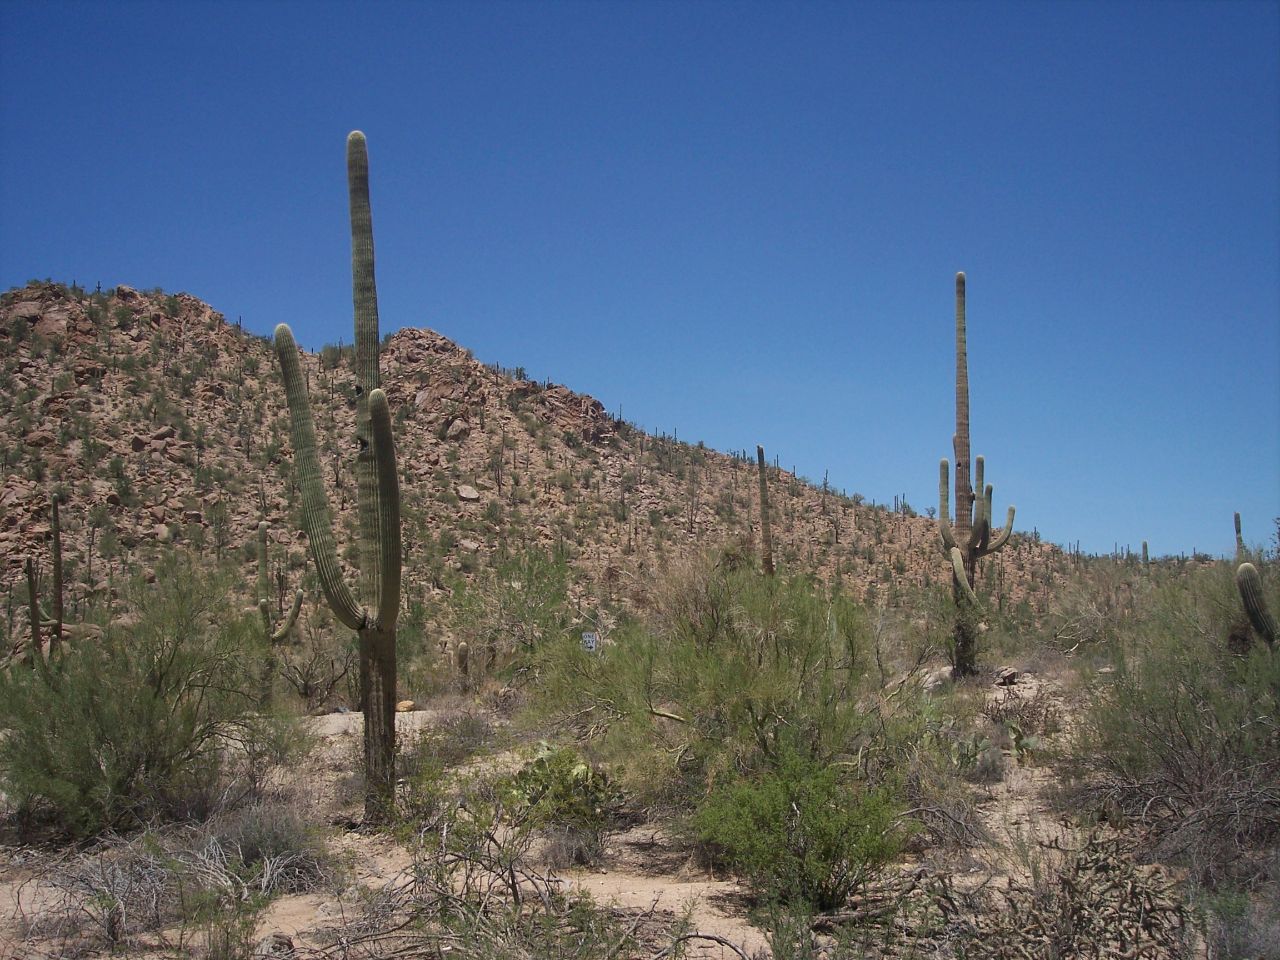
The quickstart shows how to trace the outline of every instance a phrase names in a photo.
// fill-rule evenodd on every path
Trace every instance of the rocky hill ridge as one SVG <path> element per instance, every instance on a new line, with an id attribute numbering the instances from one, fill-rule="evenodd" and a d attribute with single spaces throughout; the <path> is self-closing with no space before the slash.
<path id="1" fill-rule="evenodd" d="M 121 287 L 96 294 L 45 281 L 0 296 L 0 444 L 5 454 L 0 489 L 0 590 L 7 591 L 10 630 L 21 616 L 13 600 L 28 555 L 47 566 L 50 492 L 61 491 L 70 605 L 115 593 L 126 570 L 150 563 L 159 544 L 178 542 L 219 555 L 236 550 L 249 571 L 258 519 L 271 524 L 273 567 L 281 584 L 306 566 L 282 392 L 269 341 L 239 329 L 197 297 Z M 677 556 L 720 544 L 745 555 L 760 541 L 755 464 L 746 459 L 644 433 L 608 414 L 600 402 L 563 386 L 537 383 L 479 363 L 467 351 L 430 329 L 404 329 L 387 338 L 382 355 L 383 383 L 393 407 L 405 505 L 406 598 L 427 600 L 446 590 L 453 575 L 470 576 L 498 557 L 530 545 L 561 549 L 572 559 L 577 597 L 642 602 L 650 572 Z M 783 567 L 838 579 L 862 594 L 891 600 L 905 588 L 940 581 L 945 574 L 933 520 L 839 496 L 770 467 L 775 553 Z M 354 541 L 354 483 L 345 460 L 352 436 L 351 380 L 343 350 L 330 347 L 303 357 L 341 545 Z M 1062 559 L 1057 549 L 1018 535 L 988 568 L 989 588 L 1006 603 L 1032 599 Z"/>

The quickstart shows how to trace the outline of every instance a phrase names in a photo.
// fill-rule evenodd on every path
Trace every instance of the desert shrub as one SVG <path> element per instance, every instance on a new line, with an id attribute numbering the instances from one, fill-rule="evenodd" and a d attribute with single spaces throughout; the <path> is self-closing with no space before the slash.
<path id="1" fill-rule="evenodd" d="M 1241 615 L 1229 566 L 1223 565 L 1162 586 L 1126 637 L 1113 672 L 1095 684 L 1088 708 L 1078 727 L 1077 749 L 1085 771 L 1096 778 L 1098 791 L 1155 834 L 1157 857 L 1185 859 L 1203 880 L 1212 882 L 1232 874 L 1239 880 L 1257 871 L 1257 858 L 1280 838 L 1280 658 L 1259 642 L 1242 654 L 1230 653 L 1227 640 Z"/>
<path id="2" fill-rule="evenodd" d="M 556 867 L 594 862 L 601 852 L 604 832 L 620 798 L 605 773 L 570 748 L 554 748 L 543 742 L 534 757 L 503 785 L 509 796 L 509 804 L 530 827 L 548 840 L 547 858 Z"/>
<path id="3" fill-rule="evenodd" d="M 493 667 L 507 663 L 513 656 L 530 654 L 540 645 L 563 635 L 569 624 L 568 567 L 562 558 L 553 557 L 535 548 L 530 548 L 472 582 L 460 582 L 451 603 L 449 617 L 454 635 L 469 644 L 475 667 Z"/>
<path id="4" fill-rule="evenodd" d="M 885 710 L 863 610 L 844 596 L 830 597 L 803 578 L 763 577 L 751 571 L 726 569 L 709 560 L 700 566 L 675 568 L 652 592 L 654 607 L 645 622 L 623 623 L 595 653 L 568 639 L 548 647 L 537 665 L 536 709 L 579 736 L 593 740 L 628 794 L 645 803 L 688 807 L 722 776 L 775 764 L 785 736 L 824 762 L 854 762 L 870 777 L 895 764 L 907 739 L 919 730 L 895 707 Z"/>
<path id="5" fill-rule="evenodd" d="M 175 928 L 181 942 L 193 928 L 204 942 L 209 956 L 244 956 L 257 914 L 274 896 L 311 890 L 334 881 L 342 874 L 320 840 L 294 809 L 279 803 L 262 803 L 195 825 L 168 825 L 149 829 L 128 838 L 110 836 L 86 848 L 47 861 L 39 877 L 47 893 L 45 906 L 23 932 L 58 947 L 57 956 L 81 955 L 102 944 L 129 956 L 142 950 L 139 934 Z"/>
<path id="6" fill-rule="evenodd" d="M 135 584 L 130 604 L 137 617 L 133 626 L 110 626 L 100 642 L 76 644 L 62 652 L 44 669 L 14 666 L 0 676 L 0 779 L 5 795 L 24 809 L 44 809 L 64 829 L 86 835 L 159 818 L 198 818 L 251 785 L 228 782 L 244 765 L 235 761 L 251 755 L 260 760 L 281 753 L 279 726 L 263 723 L 254 715 L 257 668 L 254 653 L 258 636 L 252 621 L 228 615 L 235 608 L 227 577 L 198 567 L 178 554 L 159 564 L 161 575 L 154 585 Z"/>
<path id="7" fill-rule="evenodd" d="M 230 852 L 229 864 L 241 878 L 255 880 L 261 894 L 299 893 L 316 888 L 336 876 L 336 867 L 320 836 L 294 805 L 278 801 L 265 801 L 251 804 L 215 817 L 195 833 L 208 835 L 207 847 L 217 847 Z"/>
<path id="8" fill-rule="evenodd" d="M 837 769 L 788 748 L 775 766 L 754 777 L 737 778 L 715 789 L 696 811 L 691 822 L 697 837 L 717 858 L 743 875 L 760 894 L 785 902 L 801 902 L 817 910 L 836 909 L 898 853 L 905 833 L 896 821 L 901 811 L 891 792 L 842 781 Z"/>

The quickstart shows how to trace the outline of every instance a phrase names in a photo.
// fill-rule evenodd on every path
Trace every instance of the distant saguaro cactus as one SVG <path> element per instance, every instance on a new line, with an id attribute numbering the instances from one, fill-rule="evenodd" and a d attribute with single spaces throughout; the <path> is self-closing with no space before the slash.
<path id="1" fill-rule="evenodd" d="M 1241 517 L 1239 512 L 1234 512 L 1234 526 L 1236 549 L 1236 556 L 1238 560 L 1245 554 L 1245 547 L 1242 535 Z"/>
<path id="2" fill-rule="evenodd" d="M 60 498 L 59 494 L 53 493 L 50 498 L 51 504 L 51 535 L 52 539 L 51 550 L 53 567 L 52 627 L 50 646 L 50 654 L 63 639 L 65 614 L 64 607 L 64 585 L 59 504 Z"/>
<path id="3" fill-rule="evenodd" d="M 974 485 L 970 481 L 970 434 L 964 273 L 957 273 L 955 330 L 956 346 L 956 431 L 952 439 L 955 457 L 955 521 L 951 522 L 948 496 L 949 462 L 945 458 L 940 461 L 939 492 L 939 526 L 944 553 L 950 562 L 957 613 L 954 634 L 954 672 L 958 677 L 976 673 L 976 644 L 977 630 L 975 582 L 978 560 L 1006 546 L 1013 528 L 1016 507 L 1009 505 L 1005 527 L 994 531 L 991 524 L 993 487 L 984 483 L 984 459 L 979 455 L 974 464 Z"/>
<path id="4" fill-rule="evenodd" d="M 349 135 L 347 145 L 355 325 L 357 475 L 361 593 L 370 605 L 361 605 L 343 577 L 334 543 L 331 517 L 318 462 L 313 419 L 295 342 L 288 325 L 281 324 L 275 330 L 275 347 L 282 371 L 290 416 L 292 441 L 302 497 L 303 524 L 326 599 L 341 623 L 358 633 L 364 724 L 364 756 L 366 772 L 365 818 L 371 822 L 386 822 L 394 812 L 395 770 L 396 635 L 401 586 L 400 499 L 389 403 L 380 385 L 379 356 L 380 346 L 365 135 L 357 131 Z"/>
<path id="5" fill-rule="evenodd" d="M 767 483 L 767 471 L 764 451 L 762 445 L 757 445 L 757 458 L 759 481 L 759 488 L 761 523 L 762 557 L 763 570 L 766 575 L 773 576 L 774 570 L 773 553 Z"/>
<path id="6" fill-rule="evenodd" d="M 1263 594 L 1260 574 L 1252 563 L 1245 562 L 1239 565 L 1236 575 L 1236 583 L 1247 615 L 1254 629 L 1267 644 L 1273 650 L 1277 641 L 1278 631 L 1276 618 L 1271 614 Z"/>

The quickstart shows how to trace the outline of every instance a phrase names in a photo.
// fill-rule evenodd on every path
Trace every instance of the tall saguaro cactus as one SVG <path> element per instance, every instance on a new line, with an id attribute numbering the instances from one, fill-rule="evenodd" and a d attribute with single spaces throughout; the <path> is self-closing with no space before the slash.
<path id="1" fill-rule="evenodd" d="M 770 577 L 774 574 L 773 553 L 768 496 L 767 471 L 764 451 L 762 445 L 757 445 L 757 457 L 761 521 L 762 559 L 763 572 Z"/>
<path id="2" fill-rule="evenodd" d="M 372 822 L 385 822 L 393 812 L 395 779 L 396 628 L 401 586 L 400 499 L 389 405 L 379 381 L 379 331 L 365 135 L 356 130 L 347 139 L 357 385 L 356 433 L 358 446 L 355 461 L 360 539 L 360 594 L 368 605 L 362 605 L 342 574 L 333 537 L 331 515 L 320 472 L 312 414 L 295 342 L 287 324 L 276 327 L 275 344 L 286 390 L 295 460 L 301 488 L 304 526 L 325 596 L 339 622 L 358 633 L 364 721 L 364 754 L 366 773 L 365 817 Z"/>
<path id="3" fill-rule="evenodd" d="M 956 430 L 952 440 L 955 458 L 955 520 L 950 521 L 949 498 L 949 462 L 945 458 L 940 461 L 939 492 L 939 523 L 943 549 L 952 569 L 953 595 L 957 609 L 954 637 L 955 654 L 954 671 L 958 677 L 976 673 L 976 640 L 977 630 L 975 580 L 979 560 L 1005 547 L 1013 528 L 1016 507 L 1009 505 L 1005 526 L 1001 531 L 991 528 L 993 485 L 984 484 L 984 459 L 979 455 L 974 463 L 973 485 L 970 481 L 970 437 L 965 300 L 965 274 L 956 274 Z"/>

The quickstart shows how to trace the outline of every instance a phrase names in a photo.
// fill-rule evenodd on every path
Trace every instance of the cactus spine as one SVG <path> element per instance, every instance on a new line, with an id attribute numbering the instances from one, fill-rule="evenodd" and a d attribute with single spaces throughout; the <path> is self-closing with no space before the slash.
<path id="1" fill-rule="evenodd" d="M 356 429 L 358 448 L 355 461 L 360 537 L 360 593 L 369 603 L 362 606 L 342 575 L 334 542 L 331 517 L 318 462 L 314 427 L 306 386 L 292 333 L 284 323 L 275 329 L 275 345 L 284 380 L 303 509 L 303 523 L 324 594 L 338 620 L 359 635 L 366 777 L 365 817 L 372 822 L 385 822 L 393 813 L 395 778 L 396 625 L 401 587 L 400 502 L 389 404 L 380 384 L 378 323 L 366 140 L 358 130 L 348 136 L 347 149 L 356 348 Z"/>
<path id="2" fill-rule="evenodd" d="M 957 614 L 954 636 L 954 672 L 958 677 L 976 673 L 977 599 L 974 589 L 978 560 L 1006 546 L 1011 533 L 1015 515 L 1015 506 L 1009 506 L 1004 529 L 992 530 L 992 485 L 984 483 L 984 460 L 980 455 L 974 462 L 973 485 L 970 480 L 970 436 L 965 299 L 965 274 L 956 274 L 955 338 L 956 342 L 956 430 L 952 440 L 955 458 L 955 520 L 950 521 L 949 496 L 949 461 L 941 459 L 939 474 L 939 525 L 944 555 L 950 563 Z"/>
<path id="3" fill-rule="evenodd" d="M 1268 608 L 1262 589 L 1261 579 L 1258 571 L 1252 563 L 1246 562 L 1239 565 L 1236 575 L 1236 583 L 1247 615 L 1255 631 L 1264 639 L 1270 649 L 1274 649 L 1278 634 L 1277 621 Z"/>
<path id="4" fill-rule="evenodd" d="M 767 483 L 767 472 L 764 451 L 762 445 L 757 445 L 757 454 L 761 523 L 762 558 L 763 572 L 770 577 L 774 574 L 774 565 Z"/>

